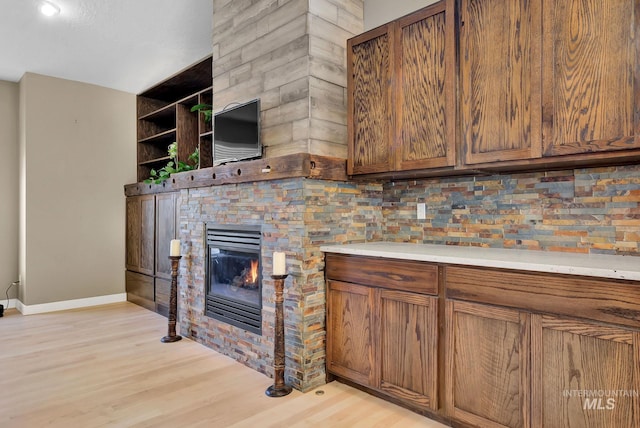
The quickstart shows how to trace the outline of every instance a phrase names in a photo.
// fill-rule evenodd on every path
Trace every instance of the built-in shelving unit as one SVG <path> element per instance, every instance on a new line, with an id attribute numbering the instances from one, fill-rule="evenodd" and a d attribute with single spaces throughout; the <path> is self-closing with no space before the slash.
<path id="1" fill-rule="evenodd" d="M 212 132 L 211 123 L 204 121 L 204 115 L 197 112 L 191 112 L 192 107 L 200 103 L 212 104 L 212 57 L 209 56 L 152 87 L 137 96 L 137 180 L 142 181 L 149 177 L 151 170 L 163 167 L 169 160 L 167 147 L 175 141 L 178 145 L 177 161 L 187 162 L 189 155 L 200 148 L 200 167 L 210 167 L 212 163 Z"/>

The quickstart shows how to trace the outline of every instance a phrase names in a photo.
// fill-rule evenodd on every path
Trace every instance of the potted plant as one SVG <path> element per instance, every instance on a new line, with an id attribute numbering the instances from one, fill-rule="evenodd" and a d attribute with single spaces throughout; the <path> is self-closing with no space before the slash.
<path id="1" fill-rule="evenodd" d="M 178 147 L 176 142 L 174 142 L 168 146 L 168 154 L 171 159 L 167 164 L 167 165 L 157 170 L 151 169 L 149 178 L 143 181 L 147 184 L 154 183 L 159 184 L 168 179 L 171 174 L 193 170 L 197 168 L 199 164 L 199 151 L 198 147 L 187 159 L 189 163 L 176 160 Z"/>

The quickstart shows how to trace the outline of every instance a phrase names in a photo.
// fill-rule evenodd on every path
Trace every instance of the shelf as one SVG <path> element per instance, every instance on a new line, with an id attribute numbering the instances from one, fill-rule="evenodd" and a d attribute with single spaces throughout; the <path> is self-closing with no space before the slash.
<path id="1" fill-rule="evenodd" d="M 201 153 L 202 165 L 210 164 L 211 150 L 206 148 L 211 144 L 201 144 L 201 141 L 211 140 L 212 136 L 200 137 L 200 133 L 211 131 L 211 126 L 207 127 L 200 125 L 200 112 L 191 112 L 191 108 L 200 103 L 212 104 L 212 57 L 208 56 L 189 67 L 162 81 L 141 93 L 137 97 L 137 172 L 138 180 L 147 179 L 152 165 L 155 169 L 160 163 L 169 161 L 167 150 L 170 144 L 177 143 L 177 152 L 176 161 L 186 162 L 189 156 L 202 145 L 205 151 Z"/>
<path id="2" fill-rule="evenodd" d="M 141 162 L 137 165 L 142 166 L 149 166 L 154 164 L 167 162 L 172 159 L 169 155 L 162 157 L 148 160 L 143 162 Z"/>
<path id="3" fill-rule="evenodd" d="M 189 106 L 189 109 L 197 104 L 198 104 L 198 96 L 196 95 L 192 95 L 181 99 L 176 102 L 176 104 L 185 105 Z"/>
<path id="4" fill-rule="evenodd" d="M 175 140 L 176 130 L 175 128 L 154 135 L 149 137 L 138 140 L 138 143 L 157 143 L 166 142 L 164 141 L 172 138 L 170 138 L 172 135 Z"/>
<path id="5" fill-rule="evenodd" d="M 197 94 L 199 95 L 208 95 L 212 96 L 213 86 L 210 86 L 202 90 Z"/>
<path id="6" fill-rule="evenodd" d="M 175 123 L 175 103 L 172 103 L 161 108 L 141 116 L 138 118 L 139 120 L 156 121 L 161 121 L 170 120 L 172 117 Z"/>

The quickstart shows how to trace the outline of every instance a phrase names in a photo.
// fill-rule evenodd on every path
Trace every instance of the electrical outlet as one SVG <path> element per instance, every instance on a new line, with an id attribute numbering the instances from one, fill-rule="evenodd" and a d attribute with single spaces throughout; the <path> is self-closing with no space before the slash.
<path id="1" fill-rule="evenodd" d="M 422 220 L 426 219 L 426 203 L 418 203 L 417 206 L 417 218 L 418 220 Z"/>

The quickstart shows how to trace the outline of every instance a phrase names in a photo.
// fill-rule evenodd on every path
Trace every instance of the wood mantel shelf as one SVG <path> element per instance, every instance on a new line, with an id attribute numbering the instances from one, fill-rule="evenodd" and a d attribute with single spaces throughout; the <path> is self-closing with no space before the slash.
<path id="1" fill-rule="evenodd" d="M 182 189 L 258 181 L 262 181 L 292 178 L 310 178 L 314 179 L 344 181 L 348 179 L 346 172 L 346 159 L 322 156 L 305 153 L 299 153 L 285 156 L 238 162 L 174 174 L 167 180 L 160 184 L 146 184 L 142 182 L 124 185 L 125 196 L 132 196 L 176 191 Z"/>

